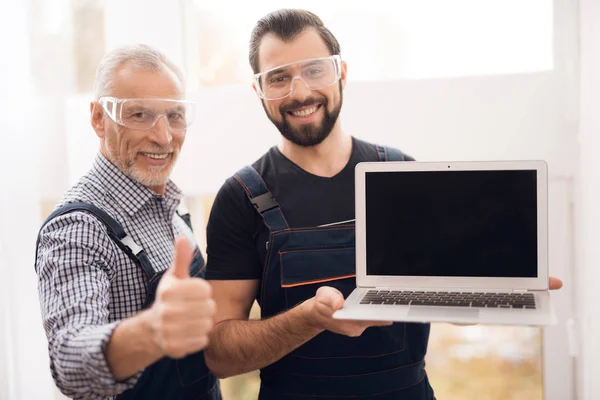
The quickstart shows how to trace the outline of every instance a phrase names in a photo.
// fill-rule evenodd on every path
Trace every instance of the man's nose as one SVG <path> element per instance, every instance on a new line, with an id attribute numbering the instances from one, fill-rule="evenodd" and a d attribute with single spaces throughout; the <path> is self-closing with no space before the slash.
<path id="1" fill-rule="evenodd" d="M 152 135 L 153 141 L 162 146 L 168 146 L 172 141 L 172 135 L 169 129 L 167 117 L 163 115 L 161 115 L 156 122 L 154 126 L 151 131 L 152 131 Z"/>
<path id="2" fill-rule="evenodd" d="M 312 95 L 312 90 L 308 88 L 308 87 L 303 79 L 299 77 L 294 77 L 290 85 L 290 98 L 301 99 L 303 100 Z"/>

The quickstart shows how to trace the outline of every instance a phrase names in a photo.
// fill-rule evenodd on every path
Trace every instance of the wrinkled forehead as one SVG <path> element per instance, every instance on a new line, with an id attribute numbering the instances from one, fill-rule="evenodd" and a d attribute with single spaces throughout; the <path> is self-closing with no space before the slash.
<path id="1" fill-rule="evenodd" d="M 169 111 L 185 111 L 194 105 L 190 102 L 172 99 L 150 98 L 128 98 L 126 99 L 122 99 L 121 108 L 125 111 L 134 112 L 151 110 L 152 111 L 161 112 L 166 110 Z"/>
<path id="2" fill-rule="evenodd" d="M 112 84 L 112 96 L 120 98 L 131 98 L 142 99 L 146 98 L 183 100 L 185 96 L 185 92 L 181 80 L 175 72 L 165 66 L 157 70 L 128 64 L 126 64 L 120 67 L 115 74 Z"/>

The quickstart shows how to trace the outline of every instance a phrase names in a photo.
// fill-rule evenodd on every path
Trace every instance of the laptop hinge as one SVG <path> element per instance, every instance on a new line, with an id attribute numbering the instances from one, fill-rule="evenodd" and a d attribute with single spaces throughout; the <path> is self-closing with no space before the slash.
<path id="1" fill-rule="evenodd" d="M 517 293 L 526 293 L 530 291 L 526 289 L 525 289 L 513 289 L 512 292 Z"/>

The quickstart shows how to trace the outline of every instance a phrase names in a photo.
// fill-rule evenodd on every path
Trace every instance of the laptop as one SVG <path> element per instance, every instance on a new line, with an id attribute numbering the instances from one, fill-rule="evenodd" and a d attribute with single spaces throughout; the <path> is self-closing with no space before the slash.
<path id="1" fill-rule="evenodd" d="M 358 164 L 355 171 L 356 241 L 356 289 L 346 298 L 343 308 L 333 313 L 336 319 L 384 321 L 473 323 L 507 325 L 542 326 L 553 325 L 558 322 L 550 299 L 548 265 L 548 183 L 547 164 L 542 161 L 470 162 L 367 162 Z"/>

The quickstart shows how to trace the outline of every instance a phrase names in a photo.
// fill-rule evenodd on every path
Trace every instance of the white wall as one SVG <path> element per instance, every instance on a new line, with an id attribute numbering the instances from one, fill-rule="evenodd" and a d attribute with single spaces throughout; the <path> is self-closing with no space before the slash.
<path id="1" fill-rule="evenodd" d="M 10 39 L 3 42 L 2 51 L 10 55 L 10 62 L 0 62 L 0 92 L 4 95 L 0 100 L 1 141 L 0 152 L 0 169 L 3 173 L 0 197 L 0 399 L 52 399 L 53 386 L 50 374 L 45 338 L 41 322 L 36 281 L 33 265 L 35 246 L 35 236 L 40 223 L 40 207 L 38 144 L 36 132 L 40 129 L 33 121 L 39 106 L 32 92 L 25 3 L 17 2 L 8 7 L 2 3 L 0 17 L 0 37 Z"/>
<path id="2" fill-rule="evenodd" d="M 600 2 L 593 0 L 580 0 L 580 42 L 581 60 L 580 129 L 578 138 L 579 148 L 579 157 L 577 187 L 577 266 L 576 271 L 577 299 L 577 314 L 580 343 L 577 367 L 579 399 L 588 400 L 597 399 L 600 392 L 600 343 L 598 339 L 600 332 L 600 311 L 597 307 L 598 302 L 595 298 L 598 294 L 600 280 L 600 111 Z"/>
<path id="3" fill-rule="evenodd" d="M 106 49 L 109 50 L 121 45 L 127 45 L 137 43 L 150 43 L 161 50 L 171 59 L 180 65 L 184 64 L 184 49 L 183 30 L 181 26 L 183 1 L 171 1 L 167 3 L 163 0 L 105 0 L 105 31 Z"/>
<path id="4" fill-rule="evenodd" d="M 549 162 L 551 176 L 572 176 L 575 166 L 575 142 L 574 133 L 564 119 L 561 89 L 552 73 L 432 81 L 352 82 L 351 77 L 344 95 L 344 105 L 341 116 L 344 129 L 363 139 L 397 146 L 421 160 L 541 158 Z M 197 103 L 197 118 L 186 139 L 186 147 L 175 172 L 178 182 L 190 192 L 215 191 L 224 179 L 244 163 L 252 161 L 278 140 L 279 134 L 268 120 L 252 89 L 248 86 L 206 91 L 190 95 Z M 223 155 L 218 161 L 219 170 L 215 170 L 214 154 L 219 152 Z M 210 174 L 190 174 L 186 171 L 210 171 Z"/>

